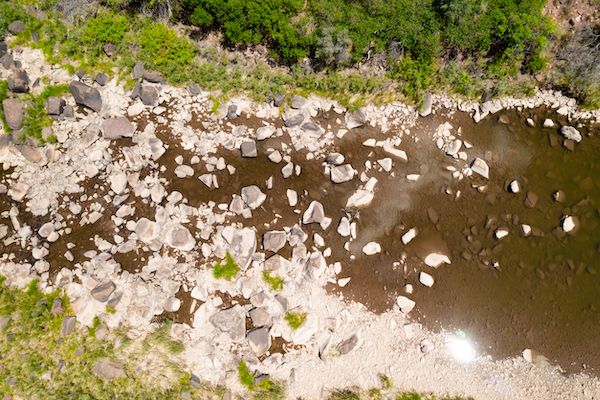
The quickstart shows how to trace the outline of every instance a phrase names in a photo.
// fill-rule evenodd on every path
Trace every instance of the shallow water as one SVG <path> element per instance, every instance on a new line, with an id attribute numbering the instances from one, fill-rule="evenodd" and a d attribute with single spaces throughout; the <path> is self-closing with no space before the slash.
<path id="1" fill-rule="evenodd" d="M 598 209 L 600 205 L 600 141 L 597 136 L 587 137 L 572 151 L 566 150 L 556 129 L 530 128 L 525 123 L 525 115 L 507 113 L 512 123 L 505 125 L 490 117 L 477 125 L 464 115 L 456 114 L 451 124 L 462 127 L 462 138 L 473 144 L 468 157 L 479 156 L 488 160 L 492 174 L 485 193 L 479 193 L 471 184 L 487 184 L 483 178 L 469 178 L 457 183 L 443 167 L 454 164 L 449 157 L 428 150 L 428 145 L 409 152 L 413 158 L 407 167 L 407 173 L 412 173 L 418 168 L 428 170 L 428 178 L 415 185 L 392 178 L 385 180 L 376 195 L 377 206 L 362 213 L 358 231 L 371 233 L 364 241 L 377 240 L 387 252 L 381 255 L 357 258 L 358 267 L 350 267 L 349 272 L 356 278 L 341 292 L 379 311 L 389 308 L 406 283 L 414 284 L 417 306 L 411 315 L 434 330 L 462 330 L 477 344 L 479 351 L 501 357 L 517 355 L 526 348 L 534 348 L 569 372 L 600 367 L 600 284 L 600 213 Z M 452 264 L 434 269 L 426 266 L 419 260 L 433 249 L 449 254 Z M 576 215 L 581 225 L 574 235 L 565 235 L 559 228 L 563 215 Z M 422 269 L 437 280 L 432 289 L 419 285 L 418 274 Z M 400 235 L 413 226 L 420 232 L 415 239 L 404 247 Z M 524 203 L 528 190 L 539 196 L 536 208 L 527 208 Z M 507 193 L 506 186 L 514 178 L 521 184 L 521 193 Z M 389 268 L 390 264 L 405 254 L 409 268 Z M 520 226 L 528 223 L 539 236 L 523 237 Z M 507 228 L 510 234 L 501 240 L 494 239 L 494 230 L 500 227 Z M 565 200 L 559 203 L 552 198 L 556 189 L 565 192 Z M 541 126 L 543 111 L 532 114 Z M 431 211 L 439 218 L 434 224 L 430 217 Z M 455 201 L 454 194 L 460 190 L 461 196 Z M 499 264 L 498 268 L 491 267 L 493 261 Z"/>

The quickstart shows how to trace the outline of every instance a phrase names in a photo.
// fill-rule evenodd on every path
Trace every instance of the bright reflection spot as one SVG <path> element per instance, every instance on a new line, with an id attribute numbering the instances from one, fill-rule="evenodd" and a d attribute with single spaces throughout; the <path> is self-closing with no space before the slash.
<path id="1" fill-rule="evenodd" d="M 464 363 L 469 363 L 473 361 L 476 357 L 476 352 L 474 346 L 463 331 L 459 331 L 455 334 L 449 334 L 446 339 L 447 348 L 451 356 L 457 361 Z"/>

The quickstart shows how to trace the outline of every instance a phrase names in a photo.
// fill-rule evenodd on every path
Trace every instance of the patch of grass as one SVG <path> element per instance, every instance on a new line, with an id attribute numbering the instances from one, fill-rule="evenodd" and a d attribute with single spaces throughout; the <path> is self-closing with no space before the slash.
<path id="1" fill-rule="evenodd" d="M 13 22 L 19 20 L 26 22 L 28 17 L 24 7 L 16 2 L 12 1 L 0 1 L 0 39 L 3 39 L 5 35 L 7 27 Z"/>
<path id="2" fill-rule="evenodd" d="M 2 105 L 3 100 L 5 100 L 8 96 L 8 82 L 5 80 L 0 80 L 0 120 L 2 123 L 5 131 L 8 132 L 9 128 L 6 122 L 6 121 Z"/>
<path id="3" fill-rule="evenodd" d="M 229 252 L 227 251 L 224 264 L 221 260 L 213 266 L 213 274 L 216 279 L 225 279 L 230 281 L 236 277 L 240 270 L 240 267 Z"/>
<path id="4" fill-rule="evenodd" d="M 281 277 L 276 275 L 272 275 L 268 272 L 270 271 L 263 270 L 263 280 L 270 286 L 272 290 L 277 291 L 278 291 L 282 290 L 283 286 L 284 279 Z"/>
<path id="5" fill-rule="evenodd" d="M 300 312 L 288 311 L 285 315 L 285 319 L 292 330 L 296 330 L 302 326 L 305 321 L 307 317 L 307 313 L 305 312 Z"/>
<path id="6" fill-rule="evenodd" d="M 381 383 L 382 389 L 387 390 L 391 389 L 393 386 L 393 382 L 391 378 L 388 375 L 379 373 L 381 374 L 378 374 L 378 377 Z"/>
<path id="7" fill-rule="evenodd" d="M 45 139 L 42 136 L 43 129 L 52 125 L 53 120 L 48 116 L 46 108 L 46 100 L 51 96 L 59 96 L 69 91 L 67 84 L 61 84 L 63 85 L 48 86 L 37 96 L 30 96 L 31 104 L 25 108 L 23 118 L 23 126 L 21 130 L 23 137 L 35 137 L 41 145 L 47 141 L 52 142 L 56 141 L 56 136 Z"/>
<path id="8" fill-rule="evenodd" d="M 254 387 L 254 376 L 250 371 L 245 361 L 241 360 L 238 365 L 238 372 L 240 383 L 249 390 L 252 390 Z"/>
<path id="9" fill-rule="evenodd" d="M 192 64 L 195 54 L 195 49 L 192 45 L 186 38 L 179 36 L 175 30 L 168 27 L 163 23 L 146 21 L 146 23 L 139 33 L 139 42 L 140 50 L 138 56 L 148 69 L 154 69 L 160 71 L 171 82 L 175 84 L 188 81 L 190 78 Z"/>
<path id="10" fill-rule="evenodd" d="M 175 355 L 180 354 L 186 349 L 181 341 L 173 339 L 169 333 L 171 330 L 173 322 L 169 320 L 163 322 L 159 327 L 146 338 L 146 343 L 151 344 L 150 349 L 153 345 L 160 344 L 170 352 L 168 353 Z"/>
<path id="11" fill-rule="evenodd" d="M 116 312 L 116 308 L 112 306 L 108 305 L 105 308 L 105 312 L 108 314 L 115 314 Z"/>
<path id="12" fill-rule="evenodd" d="M 278 400 L 283 398 L 284 394 L 284 387 L 279 382 L 275 382 L 265 377 L 262 378 L 255 383 L 255 378 L 245 361 L 241 360 L 238 365 L 238 374 L 240 383 L 249 391 L 254 400 Z"/>
<path id="13" fill-rule="evenodd" d="M 361 399 L 360 395 L 356 392 L 349 389 L 344 389 L 346 390 L 338 390 L 333 392 L 329 395 L 328 400 L 361 400 Z"/>
<path id="14" fill-rule="evenodd" d="M 209 387 L 192 388 L 189 383 L 190 374 L 182 370 L 181 363 L 164 355 L 171 353 L 164 346 L 164 341 L 153 338 L 152 352 L 144 351 L 136 341 L 120 341 L 120 348 L 116 352 L 112 340 L 99 340 L 84 329 L 77 329 L 67 336 L 60 333 L 63 316 L 72 314 L 67 298 L 61 292 L 43 293 L 34 280 L 24 291 L 6 286 L 4 277 L 0 276 L 0 316 L 11 316 L 8 325 L 0 334 L 0 393 L 9 397 L 36 400 L 90 399 L 103 400 L 126 399 L 149 399 L 180 400 L 184 391 L 190 393 L 193 399 L 217 399 L 220 391 Z M 105 357 L 112 359 L 124 366 L 128 378 L 105 381 L 93 374 L 92 367 L 98 359 Z M 61 299 L 65 311 L 57 315 L 50 313 L 55 299 Z M 160 371 L 160 376 L 152 377 L 153 371 Z M 100 326 L 99 318 L 92 328 Z"/>

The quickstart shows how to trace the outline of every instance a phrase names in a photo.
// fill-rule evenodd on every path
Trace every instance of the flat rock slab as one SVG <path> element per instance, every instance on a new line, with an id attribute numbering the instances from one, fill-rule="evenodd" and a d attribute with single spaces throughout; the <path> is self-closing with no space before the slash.
<path id="1" fill-rule="evenodd" d="M 103 121 L 101 126 L 102 134 L 103 138 L 110 140 L 114 140 L 119 139 L 125 137 L 132 137 L 136 129 L 135 125 L 129 121 L 126 117 L 122 116 L 109 118 Z"/>
<path id="2" fill-rule="evenodd" d="M 125 378 L 126 376 L 124 368 L 119 364 L 107 358 L 102 358 L 95 362 L 92 368 L 92 372 L 101 379 L 110 380 L 118 378 Z"/>
<path id="3" fill-rule="evenodd" d="M 91 109 L 96 112 L 100 111 L 102 107 L 102 101 L 101 96 L 98 90 L 81 82 L 77 81 L 72 81 L 69 86 L 71 92 L 77 104 L 84 106 Z"/>
<path id="4" fill-rule="evenodd" d="M 240 148 L 241 156 L 245 158 L 253 158 L 257 157 L 257 149 L 256 142 L 252 140 L 248 140 L 241 143 Z"/>
<path id="5" fill-rule="evenodd" d="M 22 103 L 15 99 L 10 98 L 3 100 L 2 104 L 5 119 L 9 128 L 13 130 L 18 130 L 22 128 L 22 124 L 24 112 L 24 107 Z"/>
<path id="6" fill-rule="evenodd" d="M 29 92 L 29 78 L 26 71 L 22 69 L 17 69 L 9 76 L 8 80 L 8 84 L 9 90 L 15 93 L 24 93 Z"/>
<path id="7" fill-rule="evenodd" d="M 268 327 L 261 327 L 248 332 L 247 337 L 250 346 L 257 356 L 259 357 L 265 354 L 271 346 L 271 339 Z"/>
<path id="8" fill-rule="evenodd" d="M 192 250 L 195 246 L 196 242 L 191 234 L 188 229 L 181 225 L 177 225 L 168 230 L 166 236 L 166 244 L 173 248 L 183 251 L 188 251 Z"/>
<path id="9" fill-rule="evenodd" d="M 231 308 L 217 312 L 209 318 L 210 323 L 223 332 L 227 334 L 235 341 L 241 341 L 245 336 L 246 331 L 245 326 L 245 317 L 243 314 L 240 306 L 236 306 Z"/>
<path id="10" fill-rule="evenodd" d="M 92 297 L 98 301 L 103 302 L 107 302 L 111 294 L 115 291 L 116 285 L 111 281 L 107 281 L 102 283 L 93 288 L 90 293 Z"/>

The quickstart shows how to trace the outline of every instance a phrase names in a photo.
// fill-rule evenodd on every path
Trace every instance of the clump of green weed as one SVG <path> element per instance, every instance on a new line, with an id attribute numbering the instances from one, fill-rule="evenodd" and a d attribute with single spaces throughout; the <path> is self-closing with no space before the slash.
<path id="1" fill-rule="evenodd" d="M 282 290 L 283 286 L 284 279 L 281 277 L 276 275 L 272 275 L 268 272 L 270 271 L 263 270 L 263 280 L 270 286 L 272 290 L 277 291 L 278 291 Z"/>
<path id="2" fill-rule="evenodd" d="M 220 261 L 213 266 L 213 274 L 216 279 L 225 279 L 230 281 L 236 277 L 240 270 L 240 266 L 228 251 L 226 254 L 225 262 Z"/>
<path id="3" fill-rule="evenodd" d="M 307 313 L 305 312 L 300 312 L 288 311 L 285 315 L 285 319 L 292 330 L 296 330 L 300 328 L 304 323 L 307 317 Z"/>

